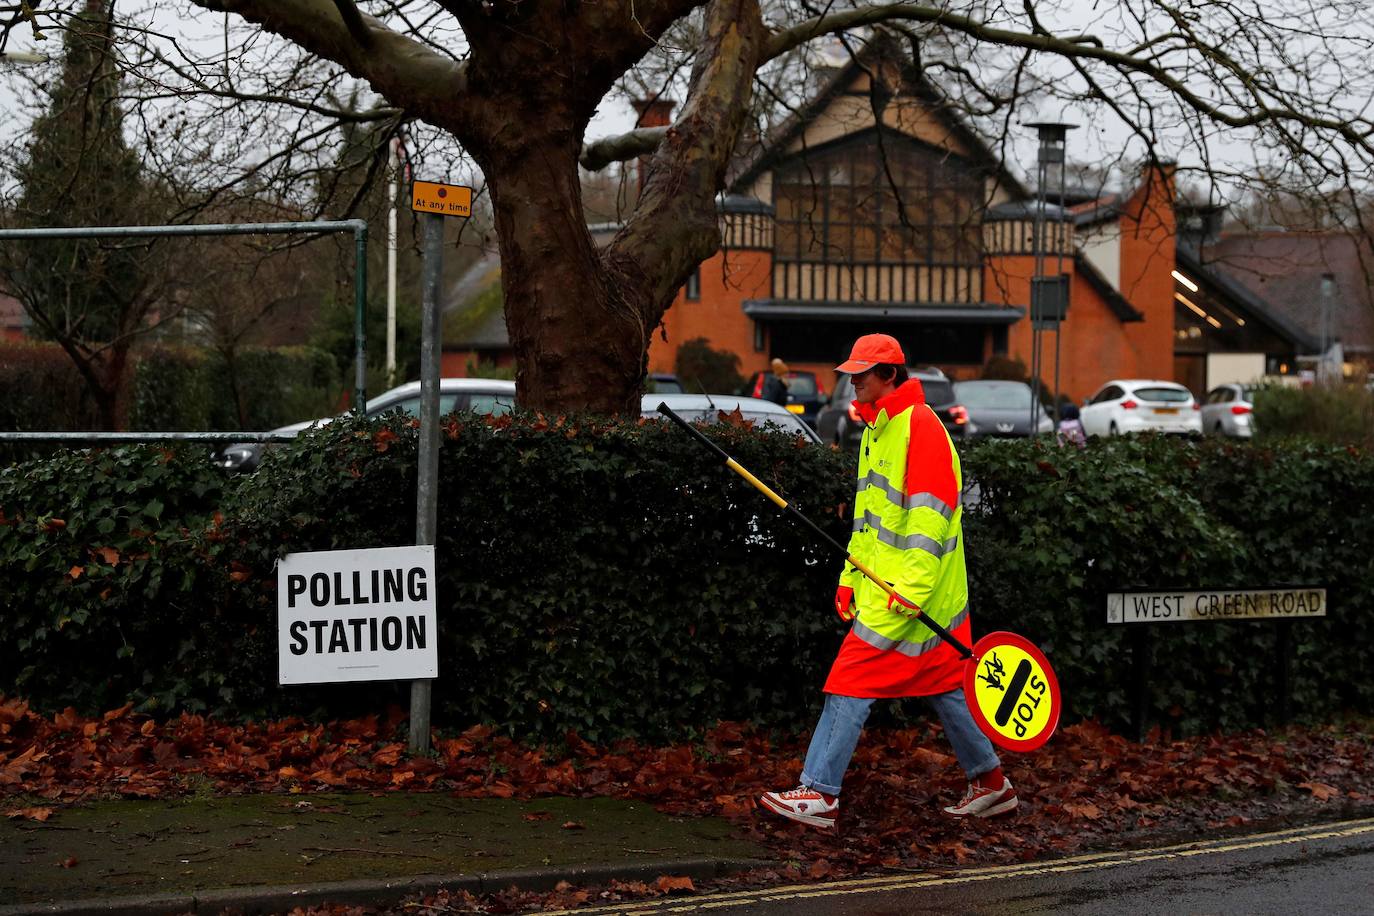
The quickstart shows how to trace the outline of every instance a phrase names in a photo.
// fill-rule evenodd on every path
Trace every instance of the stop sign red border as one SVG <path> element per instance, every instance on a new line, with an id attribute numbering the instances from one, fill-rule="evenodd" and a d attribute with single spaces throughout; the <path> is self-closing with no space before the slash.
<path id="1" fill-rule="evenodd" d="M 1016 634 L 1004 631 L 986 634 L 973 647 L 973 656 L 966 664 L 964 675 L 964 688 L 965 698 L 975 722 L 994 744 L 1009 750 L 1020 752 L 1029 752 L 1041 747 L 1057 729 L 1061 708 L 1062 698 L 1056 675 L 1043 652 L 1031 642 Z M 1010 738 L 1001 733 L 987 720 L 978 702 L 974 688 L 982 656 L 991 648 L 1000 645 L 1012 645 L 1026 652 L 1039 666 L 1046 676 L 1051 704 L 1050 717 L 1044 730 L 1036 736 L 1025 739 Z"/>

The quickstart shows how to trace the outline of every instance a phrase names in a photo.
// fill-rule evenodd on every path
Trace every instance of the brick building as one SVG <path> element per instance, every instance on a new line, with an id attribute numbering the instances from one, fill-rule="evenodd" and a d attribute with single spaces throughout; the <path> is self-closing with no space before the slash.
<path id="1" fill-rule="evenodd" d="M 856 336 L 881 331 L 899 338 L 912 363 L 937 365 L 955 378 L 976 376 L 992 356 L 1005 355 L 1031 365 L 1030 289 L 1035 270 L 1034 221 L 1039 204 L 892 47 L 874 43 L 861 56 L 833 73 L 819 92 L 768 140 L 738 162 L 719 207 L 724 244 L 678 295 L 649 351 L 649 371 L 672 371 L 678 345 L 697 337 L 739 355 L 746 375 L 779 356 L 793 368 L 816 370 L 824 386 Z M 1079 401 L 1113 376 L 1178 379 L 1200 394 L 1212 385 L 1276 371 L 1311 346 L 1310 338 L 1239 284 L 1214 275 L 1178 227 L 1172 166 L 1164 162 L 1147 169 L 1129 192 L 1060 206 L 1044 204 L 1046 272 L 1067 274 L 1071 305 L 1060 327 L 1060 388 Z M 1053 332 L 1042 335 L 1042 360 L 1053 359 Z"/>

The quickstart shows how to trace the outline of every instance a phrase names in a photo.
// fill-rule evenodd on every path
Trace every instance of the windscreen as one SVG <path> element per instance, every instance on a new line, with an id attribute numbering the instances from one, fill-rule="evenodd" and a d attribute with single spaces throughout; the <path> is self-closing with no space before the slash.
<path id="1" fill-rule="evenodd" d="M 503 393 L 472 393 L 469 399 L 469 409 L 477 413 L 499 416 L 510 413 L 514 406 L 514 395 Z"/>
<path id="2" fill-rule="evenodd" d="M 1142 387 L 1133 391 L 1134 396 L 1146 401 L 1156 402 L 1179 403 L 1191 402 L 1192 394 L 1186 390 L 1169 387 Z"/>
<path id="3" fill-rule="evenodd" d="M 1016 383 L 1004 384 L 978 384 L 956 385 L 955 396 L 962 405 L 969 408 L 1006 409 L 1029 409 L 1033 400 L 1029 386 Z"/>
<path id="4" fill-rule="evenodd" d="M 817 389 L 816 381 L 813 375 L 808 374 L 788 373 L 787 384 L 790 395 L 802 397 L 811 397 L 816 395 Z"/>
<path id="5" fill-rule="evenodd" d="M 922 386 L 926 403 L 934 407 L 939 407 L 953 403 L 955 399 L 952 384 L 948 381 L 936 379 L 917 379 Z"/>

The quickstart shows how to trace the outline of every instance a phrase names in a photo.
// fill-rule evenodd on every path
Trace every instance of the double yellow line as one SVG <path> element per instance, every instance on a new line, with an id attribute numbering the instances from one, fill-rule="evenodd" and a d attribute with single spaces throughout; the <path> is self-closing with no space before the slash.
<path id="1" fill-rule="evenodd" d="M 1374 834 L 1374 818 L 1265 833 L 1232 840 L 1202 841 L 1152 849 L 1085 855 L 1041 863 L 962 869 L 943 874 L 928 873 L 899 877 L 886 876 L 806 885 L 797 885 L 629 903 L 548 913 L 544 916 L 585 916 L 589 914 L 616 914 L 620 916 L 656 916 L 667 913 L 696 913 L 770 903 L 977 883 L 987 881 L 1093 871 L 1167 860 L 1176 860 Z"/>

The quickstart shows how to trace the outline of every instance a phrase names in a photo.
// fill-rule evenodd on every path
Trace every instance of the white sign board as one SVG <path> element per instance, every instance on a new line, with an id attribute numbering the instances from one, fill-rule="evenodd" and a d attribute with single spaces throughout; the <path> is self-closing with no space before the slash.
<path id="1" fill-rule="evenodd" d="M 435 609 L 434 546 L 404 547 L 298 553 L 286 555 L 278 566 L 279 684 L 286 685 L 351 681 L 428 679 L 437 677 L 437 625 Z"/>
<path id="2" fill-rule="evenodd" d="M 1181 621 L 1209 621 L 1259 619 L 1285 619 L 1323 617 L 1327 614 L 1326 588 L 1276 588 L 1267 589 L 1109 593 L 1107 597 L 1107 623 L 1112 624 Z"/>

